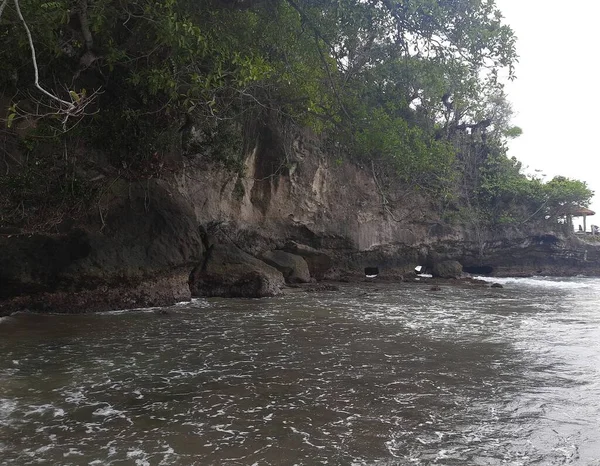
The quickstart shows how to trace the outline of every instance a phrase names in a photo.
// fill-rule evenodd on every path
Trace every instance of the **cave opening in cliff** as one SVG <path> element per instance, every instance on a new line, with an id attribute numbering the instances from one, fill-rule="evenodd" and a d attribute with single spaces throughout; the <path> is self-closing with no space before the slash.
<path id="1" fill-rule="evenodd" d="M 374 278 L 378 276 L 379 272 L 379 268 L 377 267 L 365 267 L 364 272 L 366 277 L 369 278 Z"/>
<path id="2" fill-rule="evenodd" d="M 492 274 L 494 270 L 493 267 L 489 266 L 472 266 L 468 267 L 463 267 L 463 271 L 470 274 L 477 275 L 488 275 Z"/>

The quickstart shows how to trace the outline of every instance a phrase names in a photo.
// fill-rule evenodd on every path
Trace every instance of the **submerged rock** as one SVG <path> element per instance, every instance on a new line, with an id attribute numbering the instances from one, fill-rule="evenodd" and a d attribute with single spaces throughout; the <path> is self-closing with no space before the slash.
<path id="1" fill-rule="evenodd" d="M 329 284 L 318 284 L 305 288 L 306 293 L 307 292 L 314 292 L 333 291 L 339 291 L 339 287 L 335 285 Z"/>
<path id="2" fill-rule="evenodd" d="M 209 251 L 203 264 L 195 268 L 190 275 L 189 284 L 192 296 L 203 297 L 233 297 L 256 298 L 274 296 L 281 293 L 281 289 L 284 284 L 284 278 L 281 272 L 230 244 L 213 245 Z"/>
<path id="3" fill-rule="evenodd" d="M 499 283 L 492 283 L 491 288 L 504 288 L 502 287 L 504 286 Z"/>
<path id="4" fill-rule="evenodd" d="M 309 269 L 306 261 L 303 257 L 280 250 L 266 251 L 261 257 L 264 262 L 280 271 L 288 283 L 308 283 L 311 279 Z"/>

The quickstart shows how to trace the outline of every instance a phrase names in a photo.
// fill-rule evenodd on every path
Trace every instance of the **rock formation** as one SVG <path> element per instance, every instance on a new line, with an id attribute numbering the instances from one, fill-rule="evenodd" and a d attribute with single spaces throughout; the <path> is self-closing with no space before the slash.
<path id="1" fill-rule="evenodd" d="M 573 237 L 558 225 L 551 231 L 512 227 L 494 231 L 473 231 L 461 225 L 448 225 L 441 220 L 428 199 L 397 184 L 389 184 L 383 206 L 380 188 L 368 168 L 346 161 L 341 165 L 333 161 L 313 135 L 298 133 L 285 160 L 285 169 L 280 169 L 283 160 L 257 146 L 248 152 L 243 172 L 234 172 L 200 158 L 181 159 L 177 169 L 165 179 L 141 181 L 116 180 L 100 201 L 98 210 L 52 234 L 0 233 L 0 315 L 22 308 L 79 311 L 162 305 L 197 296 L 272 296 L 279 292 L 285 281 L 308 281 L 307 268 L 311 278 L 364 277 L 365 267 L 378 267 L 381 277 L 411 274 L 417 264 L 431 268 L 438 263 L 438 276 L 458 276 L 461 265 L 466 273 L 498 275 L 600 275 L 600 243 Z M 454 261 L 448 273 L 439 267 L 447 261 Z"/>
<path id="2" fill-rule="evenodd" d="M 192 296 L 201 297 L 233 297 L 256 298 L 274 296 L 280 294 L 284 281 L 283 275 L 276 269 L 248 254 L 233 245 L 215 245 L 208 251 L 204 262 L 196 267 L 192 272 L 189 279 L 189 285 Z"/>
<path id="3" fill-rule="evenodd" d="M 287 283 L 309 283 L 311 278 L 308 265 L 306 261 L 303 257 L 280 250 L 274 250 L 263 253 L 260 257 L 263 261 L 280 271 L 283 275 Z"/>

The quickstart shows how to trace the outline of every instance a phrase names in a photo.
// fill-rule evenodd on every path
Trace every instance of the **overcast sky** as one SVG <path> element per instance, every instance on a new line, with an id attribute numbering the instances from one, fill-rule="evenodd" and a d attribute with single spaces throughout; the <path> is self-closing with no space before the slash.
<path id="1" fill-rule="evenodd" d="M 554 0 L 496 0 L 497 5 L 518 38 L 517 51 L 520 57 L 516 69 L 517 79 L 507 85 L 506 90 L 515 112 L 514 123 L 523 129 L 523 135 L 510 143 L 509 156 L 514 156 L 528 166 L 527 173 L 539 168 L 550 179 L 557 174 L 585 181 L 596 193 L 591 208 L 600 214 L 600 118 L 596 117 L 600 109 L 600 74 L 598 28 L 598 19 L 600 15 L 600 2 L 593 0 L 572 0 L 565 2 Z M 600 221 L 599 217 L 594 217 L 588 224 Z"/>

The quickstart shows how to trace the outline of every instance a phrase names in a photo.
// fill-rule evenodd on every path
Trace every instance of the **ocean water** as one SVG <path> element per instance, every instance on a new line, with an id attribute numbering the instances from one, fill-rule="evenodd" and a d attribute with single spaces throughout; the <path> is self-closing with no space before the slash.
<path id="1" fill-rule="evenodd" d="M 254 300 L 197 300 L 166 309 L 166 315 L 156 309 L 85 315 L 18 315 L 0 319 L 0 465 L 294 465 L 600 465 L 600 280 L 589 278 L 493 279 L 505 285 L 503 289 L 445 286 L 434 292 L 425 284 L 385 284 L 376 282 L 344 285 L 339 292 L 308 293 L 298 290 L 280 298 Z"/>

